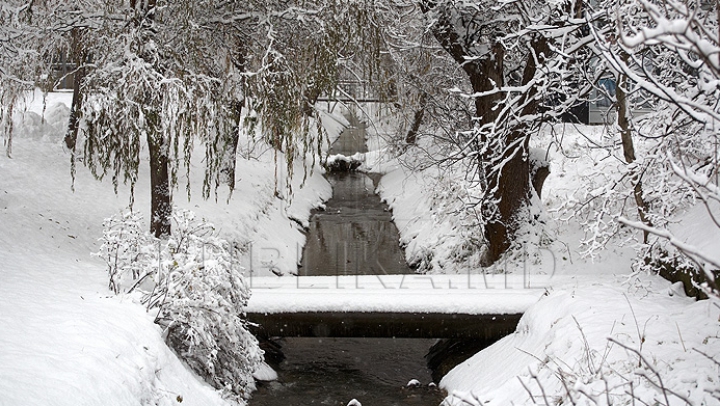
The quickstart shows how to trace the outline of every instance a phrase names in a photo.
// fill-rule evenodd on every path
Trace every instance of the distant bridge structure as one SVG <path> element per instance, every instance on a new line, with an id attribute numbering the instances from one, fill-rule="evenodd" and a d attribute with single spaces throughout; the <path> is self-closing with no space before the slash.
<path id="1" fill-rule="evenodd" d="M 329 94 L 323 94 L 316 100 L 319 102 L 326 102 L 330 103 L 334 102 L 351 103 L 377 103 L 383 101 L 367 83 L 359 80 L 344 80 L 339 82 L 335 89 Z"/>

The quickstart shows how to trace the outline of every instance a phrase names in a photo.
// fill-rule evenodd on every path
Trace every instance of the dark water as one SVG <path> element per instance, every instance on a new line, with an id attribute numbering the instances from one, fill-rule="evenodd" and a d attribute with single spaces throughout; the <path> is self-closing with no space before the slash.
<path id="1" fill-rule="evenodd" d="M 434 340 L 378 338 L 286 338 L 278 340 L 286 357 L 279 367 L 279 381 L 263 383 L 250 401 L 251 406 L 296 406 L 319 405 L 346 406 L 352 399 L 356 399 L 364 406 L 399 406 L 403 405 L 436 406 L 444 399 L 437 389 L 426 387 L 431 378 L 423 357 Z M 418 380 L 424 385 L 418 388 L 406 388 L 407 382 L 412 379 Z"/>
<path id="2" fill-rule="evenodd" d="M 328 179 L 333 186 L 334 195 L 326 204 L 326 210 L 315 212 L 311 222 L 301 268 L 299 270 L 299 275 L 398 274 L 412 272 L 407 265 L 399 245 L 398 231 L 387 208 L 374 193 L 374 185 L 369 177 L 361 173 L 329 174 Z"/>
<path id="3" fill-rule="evenodd" d="M 333 188 L 333 196 L 327 203 L 324 211 L 315 211 L 312 218 L 299 275 L 403 274 L 412 272 L 405 262 L 404 255 L 399 246 L 399 234 L 388 208 L 374 192 L 375 186 L 372 180 L 365 174 L 358 172 L 327 173 L 327 178 Z M 365 132 L 361 124 L 352 118 L 353 127 L 345 129 L 332 146 L 330 153 L 350 156 L 358 152 L 367 152 Z"/>
<path id="4" fill-rule="evenodd" d="M 427 339 L 359 338 L 282 338 L 275 341 L 281 346 L 285 359 L 278 367 L 279 380 L 261 385 L 250 402 L 250 406 L 293 406 L 322 405 L 345 406 L 354 398 L 364 406 L 415 405 L 422 406 L 436 406 L 444 399 L 435 386 L 427 387 L 432 379 L 424 357 L 436 340 Z M 327 178 L 333 187 L 333 196 L 326 204 L 326 210 L 313 213 L 299 275 L 389 274 L 412 273 L 399 246 L 399 235 L 387 207 L 374 192 L 375 187 L 371 179 L 362 173 L 330 173 Z M 331 153 L 347 155 L 366 151 L 364 129 L 355 121 L 354 128 L 346 129 L 332 146 Z M 420 388 L 410 389 L 405 386 L 413 378 L 423 383 Z"/>

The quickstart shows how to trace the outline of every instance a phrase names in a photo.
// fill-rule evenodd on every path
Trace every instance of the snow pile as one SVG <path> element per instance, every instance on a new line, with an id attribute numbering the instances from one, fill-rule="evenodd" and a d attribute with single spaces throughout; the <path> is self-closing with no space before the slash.
<path id="1" fill-rule="evenodd" d="M 665 284 L 649 277 L 631 285 L 603 284 L 573 288 L 556 289 L 525 313 L 515 333 L 502 339 L 457 367 L 444 377 L 440 384 L 451 393 L 445 403 L 449 405 L 567 404 L 588 405 L 633 404 L 633 397 L 649 404 L 665 404 L 666 395 L 672 404 L 685 404 L 685 399 L 695 405 L 717 404 L 720 393 L 720 376 L 717 362 L 708 358 L 720 359 L 720 308 L 717 301 L 697 301 L 675 294 L 669 295 Z"/>
<path id="2" fill-rule="evenodd" d="M 341 154 L 337 154 L 328 156 L 325 162 L 325 168 L 330 172 L 349 172 L 354 171 L 362 165 L 364 161 L 364 154 L 359 152 L 351 156 L 346 156 Z"/>
<path id="3" fill-rule="evenodd" d="M 71 93 L 50 94 L 43 118 L 43 100 L 38 94 L 28 100 L 26 110 L 16 116 L 12 159 L 0 154 L 0 328 L 0 389 L 3 405 L 152 405 L 222 405 L 226 403 L 215 390 L 190 373 L 164 343 L 161 329 L 153 323 L 155 314 L 147 311 L 128 297 L 114 296 L 108 288 L 108 277 L 102 259 L 90 255 L 99 250 L 103 219 L 126 209 L 130 200 L 128 190 L 121 185 L 116 196 L 110 182 L 97 182 L 79 161 L 73 193 L 70 175 L 70 156 L 62 142 Z M 173 202 L 182 209 L 189 209 L 218 226 L 219 235 L 244 250 L 247 272 L 270 275 L 273 268 L 283 273 L 297 271 L 298 249 L 305 240 L 300 224 L 307 223 L 311 209 L 330 196 L 331 190 L 317 166 L 308 176 L 302 188 L 302 163 L 297 161 L 292 198 L 281 192 L 281 199 L 274 196 L 274 157 L 270 148 L 249 138 L 241 140 L 235 193 L 230 197 L 222 187 L 216 199 L 204 200 L 199 197 L 202 183 L 202 153 L 195 155 L 190 183 L 193 194 L 190 199 L 181 191 L 176 191 Z M 143 153 L 135 197 L 135 210 L 148 219 L 150 204 L 147 153 Z M 328 119 L 330 136 L 340 131 L 342 120 Z"/>

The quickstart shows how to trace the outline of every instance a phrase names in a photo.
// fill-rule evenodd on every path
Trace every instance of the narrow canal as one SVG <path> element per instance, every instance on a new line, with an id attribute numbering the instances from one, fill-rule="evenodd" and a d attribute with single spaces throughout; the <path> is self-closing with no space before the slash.
<path id="1" fill-rule="evenodd" d="M 285 358 L 277 367 L 278 381 L 261 384 L 250 402 L 251 406 L 297 406 L 320 405 L 345 406 L 354 398 L 364 406 L 385 406 L 402 405 L 437 406 L 444 398 L 433 385 L 428 386 L 432 379 L 424 357 L 435 341 L 430 339 L 354 338 L 281 338 L 276 340 Z M 368 176 L 360 172 L 331 173 L 326 175 L 333 188 L 333 196 L 326 204 L 325 210 L 313 213 L 299 273 L 303 275 L 387 274 L 412 273 L 398 244 L 399 235 L 387 207 L 374 192 L 375 186 Z M 365 132 L 361 123 L 352 117 L 351 124 L 331 147 L 331 154 L 352 155 L 357 152 L 366 152 Z M 411 380 L 420 381 L 421 387 L 406 387 Z"/>

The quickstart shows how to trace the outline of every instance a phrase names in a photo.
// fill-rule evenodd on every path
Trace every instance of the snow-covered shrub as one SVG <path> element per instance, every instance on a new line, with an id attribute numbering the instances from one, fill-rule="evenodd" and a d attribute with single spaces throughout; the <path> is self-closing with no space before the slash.
<path id="1" fill-rule="evenodd" d="M 131 284 L 139 280 L 142 272 L 145 277 L 143 266 L 146 261 L 141 260 L 141 251 L 145 246 L 147 238 L 141 227 L 142 218 L 139 214 L 130 211 L 105 219 L 103 226 L 103 232 L 102 243 L 99 254 L 106 262 L 109 276 L 109 288 L 116 294 L 123 290 L 123 285 L 127 290 L 132 290 Z"/>
<path id="2" fill-rule="evenodd" d="M 263 360 L 263 355 L 254 336 L 247 329 L 247 322 L 242 318 L 250 293 L 239 267 L 228 251 L 228 244 L 216 236 L 212 225 L 203 220 L 196 219 L 194 213 L 186 210 L 175 210 L 172 216 L 173 221 L 172 234 L 167 241 L 156 239 L 146 233 L 141 233 L 141 218 L 138 214 L 126 213 L 106 220 L 100 255 L 107 261 L 111 287 L 117 292 L 141 291 L 141 302 L 151 311 L 157 311 L 155 322 L 164 328 L 167 342 L 186 362 L 192 369 L 215 387 L 226 391 L 238 400 L 245 399 L 254 388 L 253 372 Z"/>

